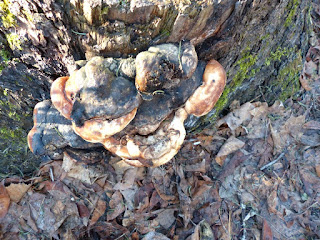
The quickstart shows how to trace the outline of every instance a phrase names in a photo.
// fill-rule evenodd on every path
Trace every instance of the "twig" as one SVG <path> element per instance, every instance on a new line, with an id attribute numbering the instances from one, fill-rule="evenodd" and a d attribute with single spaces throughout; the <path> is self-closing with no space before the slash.
<path id="1" fill-rule="evenodd" d="M 49 169 L 50 170 L 49 173 L 51 181 L 54 182 L 54 176 L 53 171 L 51 166 Z"/>
<path id="2" fill-rule="evenodd" d="M 225 226 L 222 220 L 221 215 L 221 210 L 220 207 L 218 211 L 219 215 L 219 218 L 222 226 L 226 233 L 227 235 L 228 233 L 228 231 Z M 230 235 L 229 238 L 230 240 Z"/>
<path id="3" fill-rule="evenodd" d="M 179 48 L 178 51 L 179 49 L 178 54 L 179 67 L 181 71 L 184 69 L 182 69 L 181 54 L 181 40 L 179 43 Z"/>
<path id="4" fill-rule="evenodd" d="M 70 30 L 74 33 L 80 35 L 86 36 L 88 34 L 86 33 L 82 33 L 72 30 Z"/>
<path id="5" fill-rule="evenodd" d="M 285 152 L 282 152 L 276 159 L 269 163 L 265 165 L 260 168 L 261 171 L 271 166 L 281 159 L 285 154 Z"/>

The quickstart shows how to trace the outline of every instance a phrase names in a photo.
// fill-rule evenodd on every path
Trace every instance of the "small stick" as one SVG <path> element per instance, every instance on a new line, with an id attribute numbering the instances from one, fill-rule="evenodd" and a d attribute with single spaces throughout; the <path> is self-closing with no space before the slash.
<path id="1" fill-rule="evenodd" d="M 54 177 L 52 167 L 49 168 L 49 173 L 51 181 L 54 182 Z"/>
<path id="2" fill-rule="evenodd" d="M 285 152 L 282 152 L 276 159 L 260 168 L 261 171 L 273 165 L 274 164 L 278 161 L 284 156 Z"/>

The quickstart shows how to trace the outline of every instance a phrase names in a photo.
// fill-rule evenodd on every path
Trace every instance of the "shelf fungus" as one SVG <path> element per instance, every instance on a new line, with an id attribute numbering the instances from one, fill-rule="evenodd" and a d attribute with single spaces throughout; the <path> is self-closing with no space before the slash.
<path id="1" fill-rule="evenodd" d="M 94 57 L 69 77 L 61 77 L 54 81 L 51 88 L 51 102 L 47 100 L 36 105 L 34 112 L 34 126 L 28 136 L 29 148 L 36 154 L 41 155 L 48 154 L 52 158 L 59 158 L 66 147 L 82 149 L 92 152 L 93 147 L 102 146 L 113 154 L 119 156 L 128 164 L 139 167 L 157 167 L 170 161 L 178 152 L 184 141 L 186 134 L 184 123 L 189 114 L 197 116 L 202 116 L 210 112 L 221 95 L 226 83 L 226 74 L 222 66 L 217 61 L 212 60 L 207 63 L 198 60 L 194 46 L 188 42 L 177 44 L 163 44 L 151 47 L 146 51 L 138 54 L 135 58 L 121 59 Z M 60 153 L 53 156 L 54 150 Z"/>

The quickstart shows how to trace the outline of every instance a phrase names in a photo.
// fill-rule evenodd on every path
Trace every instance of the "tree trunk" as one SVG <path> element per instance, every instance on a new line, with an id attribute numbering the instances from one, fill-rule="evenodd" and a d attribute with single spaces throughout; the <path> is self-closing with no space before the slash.
<path id="1" fill-rule="evenodd" d="M 213 123 L 217 116 L 230 105 L 233 100 L 238 100 L 242 103 L 253 100 L 262 100 L 271 103 L 277 99 L 284 100 L 295 95 L 300 89 L 299 78 L 304 56 L 307 50 L 309 36 L 311 32 L 311 0 L 228 0 L 194 1 L 108 0 L 1 0 L 0 5 L 1 22 L 0 29 L 0 53 L 1 59 L 0 90 L 0 168 L 1 173 L 29 173 L 38 163 L 38 159 L 26 148 L 26 135 L 32 126 L 32 109 L 36 103 L 49 98 L 49 89 L 53 80 L 60 76 L 68 75 L 77 68 L 77 60 L 86 59 L 99 55 L 106 57 L 125 57 L 134 56 L 151 45 L 169 42 L 177 42 L 189 39 L 196 47 L 199 59 L 204 60 L 216 59 L 225 67 L 228 76 L 227 85 L 214 110 L 202 118 L 188 118 L 186 125 L 190 131 L 199 129 L 203 126 Z"/>

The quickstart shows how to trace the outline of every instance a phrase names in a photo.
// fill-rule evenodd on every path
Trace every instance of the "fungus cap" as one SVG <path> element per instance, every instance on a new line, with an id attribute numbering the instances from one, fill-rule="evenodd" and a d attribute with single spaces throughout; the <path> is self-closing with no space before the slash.
<path id="1" fill-rule="evenodd" d="M 135 108 L 129 113 L 121 117 L 111 120 L 98 119 L 94 119 L 88 120 L 84 122 L 83 126 L 77 126 L 74 122 L 72 123 L 73 129 L 75 132 L 77 134 L 85 140 L 89 142 L 96 143 L 98 143 L 102 142 L 107 138 L 108 138 L 121 131 L 127 126 L 134 117 L 136 115 L 137 109 L 138 108 Z"/>
<path id="2" fill-rule="evenodd" d="M 106 149 L 122 158 L 131 165 L 139 167 L 143 166 L 154 167 L 164 164 L 173 158 L 179 150 L 184 140 L 186 133 L 184 126 L 184 122 L 188 115 L 184 108 L 180 108 L 175 113 L 174 117 L 169 121 L 162 124 L 156 132 L 148 136 L 141 136 L 137 135 L 131 136 L 127 136 L 123 144 L 121 140 L 118 140 L 114 137 L 109 138 L 104 141 L 103 144 Z"/>
<path id="3" fill-rule="evenodd" d="M 88 62 L 85 67 L 86 75 L 86 80 L 82 88 L 76 96 L 71 115 L 71 118 L 77 126 L 82 126 L 85 121 L 97 118 L 103 118 L 108 120 L 112 120 L 128 114 L 140 105 L 140 98 L 135 88 L 134 83 L 122 77 L 117 77 L 105 66 L 106 64 L 104 58 L 94 58 Z"/>
<path id="4" fill-rule="evenodd" d="M 28 144 L 29 149 L 36 155 L 41 155 L 45 153 L 44 145 L 43 144 L 41 138 L 43 130 L 44 125 L 41 123 L 45 123 L 46 115 L 51 105 L 50 101 L 47 100 L 42 102 L 37 103 L 33 111 L 33 120 L 34 124 L 33 128 L 29 131 L 27 138 Z"/>
<path id="5" fill-rule="evenodd" d="M 65 85 L 69 78 L 68 76 L 64 77 L 60 77 L 53 82 L 50 90 L 50 94 L 52 103 L 54 106 L 65 118 L 70 119 L 73 104 L 71 100 L 67 97 L 65 90 Z"/>
<path id="6" fill-rule="evenodd" d="M 181 79 L 185 79 L 191 77 L 197 66 L 198 59 L 193 45 L 188 42 L 185 42 L 179 47 L 173 44 L 163 44 L 151 47 L 146 51 L 139 53 L 136 58 L 136 76 L 135 81 L 136 87 L 140 92 L 147 93 L 151 93 L 155 91 L 170 88 L 180 81 Z"/>
<path id="7" fill-rule="evenodd" d="M 190 98 L 186 101 L 185 108 L 188 113 L 197 116 L 201 116 L 205 115 L 210 112 L 218 100 L 222 93 L 226 84 L 226 73 L 224 69 L 220 63 L 215 60 L 210 60 L 206 66 L 203 76 L 203 82 L 201 86 L 197 88 Z"/>

